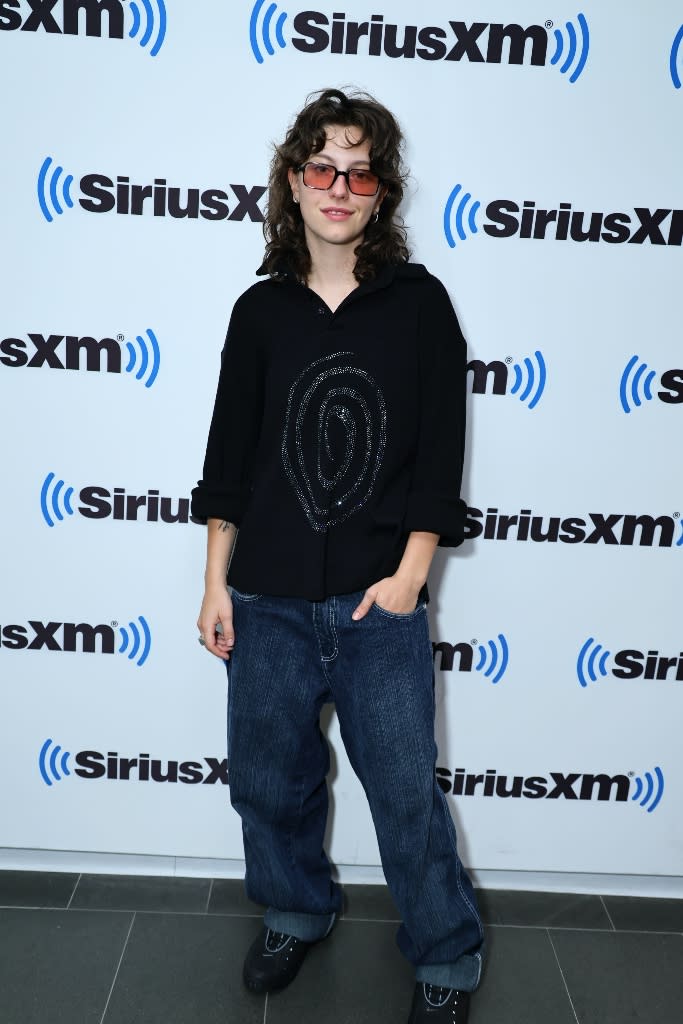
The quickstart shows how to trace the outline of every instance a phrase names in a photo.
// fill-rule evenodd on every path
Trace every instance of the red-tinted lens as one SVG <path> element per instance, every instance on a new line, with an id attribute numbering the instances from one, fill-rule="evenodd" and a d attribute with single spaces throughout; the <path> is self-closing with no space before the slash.
<path id="1" fill-rule="evenodd" d="M 304 167 L 303 176 L 304 184 L 309 187 L 320 189 L 328 189 L 332 184 L 335 174 L 335 168 L 331 165 L 308 162 Z"/>
<path id="2" fill-rule="evenodd" d="M 349 172 L 349 187 L 352 192 L 359 195 L 373 195 L 377 192 L 379 185 L 379 177 L 367 169 L 351 169 Z"/>

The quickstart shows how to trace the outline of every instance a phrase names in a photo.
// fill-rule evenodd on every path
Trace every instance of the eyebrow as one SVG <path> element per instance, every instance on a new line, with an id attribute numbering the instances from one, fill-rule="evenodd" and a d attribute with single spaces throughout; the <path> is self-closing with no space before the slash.
<path id="1" fill-rule="evenodd" d="M 319 160 L 326 160 L 333 164 L 334 162 L 333 158 L 326 153 L 322 152 L 316 154 L 310 158 L 315 162 Z M 359 165 L 363 165 L 369 168 L 371 165 L 370 161 L 365 159 L 360 159 L 353 162 L 352 166 L 355 167 Z"/>

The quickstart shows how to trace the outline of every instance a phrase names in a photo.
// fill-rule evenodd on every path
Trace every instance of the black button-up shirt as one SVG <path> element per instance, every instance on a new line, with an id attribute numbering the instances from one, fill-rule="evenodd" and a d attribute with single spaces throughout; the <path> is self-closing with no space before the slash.
<path id="1" fill-rule="evenodd" d="M 257 282 L 236 301 L 230 320 L 201 480 L 192 493 L 192 513 L 200 522 L 214 516 L 239 526 L 227 581 L 242 591 L 320 600 L 328 596 L 362 589 L 397 571 L 411 530 L 438 533 L 440 546 L 455 546 L 462 542 L 465 506 L 459 496 L 464 451 L 466 346 L 446 289 L 420 264 L 385 267 L 374 280 L 360 284 L 333 313 L 317 294 L 289 276 Z"/>

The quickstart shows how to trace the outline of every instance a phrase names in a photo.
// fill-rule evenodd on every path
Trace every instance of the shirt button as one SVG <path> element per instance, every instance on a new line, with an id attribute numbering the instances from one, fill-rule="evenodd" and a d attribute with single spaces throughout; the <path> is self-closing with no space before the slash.
<path id="1" fill-rule="evenodd" d="M 326 313 L 326 309 L 323 307 L 319 307 L 317 311 L 319 315 L 325 315 Z"/>

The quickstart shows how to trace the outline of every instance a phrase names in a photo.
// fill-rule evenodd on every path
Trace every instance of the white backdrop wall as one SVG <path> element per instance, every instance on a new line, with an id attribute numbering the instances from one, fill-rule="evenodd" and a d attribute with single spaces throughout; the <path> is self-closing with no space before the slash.
<path id="1" fill-rule="evenodd" d="M 354 83 L 393 108 L 404 127 L 412 176 L 405 211 L 414 253 L 448 286 L 468 339 L 472 364 L 466 497 L 470 507 L 469 539 L 457 553 L 439 549 L 432 573 L 430 617 L 435 650 L 440 779 L 460 830 L 466 862 L 477 869 L 682 875 L 680 720 L 683 688 L 679 594 L 683 551 L 683 502 L 678 445 L 683 399 L 680 303 L 682 234 L 683 5 L 664 0 L 646 10 L 636 2 L 413 2 L 316 4 L 161 0 L 59 1 L 48 14 L 17 0 L 0 4 L 0 77 L 4 102 L 0 205 L 3 229 L 0 364 L 4 450 L 0 616 L 0 847 L 242 859 L 240 828 L 225 786 L 225 672 L 197 646 L 195 623 L 202 587 L 204 529 L 187 521 L 189 491 L 199 476 L 225 330 L 234 298 L 252 282 L 264 248 L 260 224 L 272 142 L 279 139 L 312 89 Z M 340 866 L 380 864 L 371 821 L 332 720 L 329 731 L 335 763 L 331 855 Z"/>

